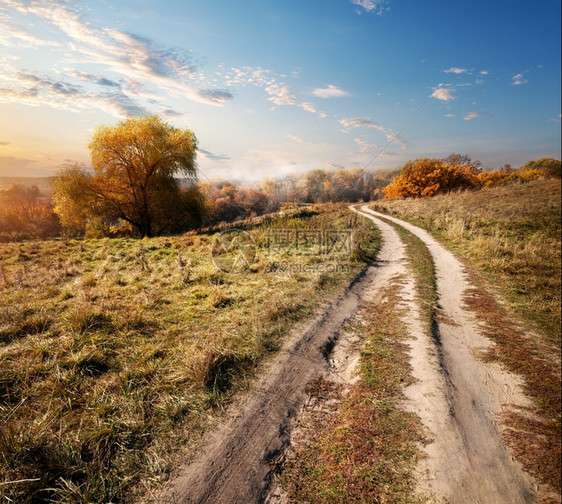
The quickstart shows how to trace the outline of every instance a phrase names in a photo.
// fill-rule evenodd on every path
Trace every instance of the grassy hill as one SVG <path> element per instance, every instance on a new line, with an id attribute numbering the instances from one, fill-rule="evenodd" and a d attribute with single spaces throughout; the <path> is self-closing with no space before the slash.
<path id="1" fill-rule="evenodd" d="M 221 272 L 212 261 L 211 250 L 216 234 L 194 234 L 141 240 L 115 239 L 26 242 L 0 244 L 0 481 L 29 480 L 0 486 L 0 498 L 20 502 L 122 502 L 133 491 L 140 493 L 168 472 L 177 447 L 194 446 L 214 414 L 219 414 L 235 392 L 246 387 L 263 359 L 277 350 L 295 322 L 312 313 L 313 309 L 351 278 L 376 251 L 377 234 L 373 227 L 349 215 L 345 208 L 332 206 L 306 211 L 297 216 L 274 219 L 247 229 L 257 246 L 257 259 L 247 271 L 238 274 Z M 286 230 L 353 229 L 355 247 L 351 256 L 329 254 L 315 248 L 315 243 L 301 243 L 299 251 L 267 249 L 267 232 Z"/>

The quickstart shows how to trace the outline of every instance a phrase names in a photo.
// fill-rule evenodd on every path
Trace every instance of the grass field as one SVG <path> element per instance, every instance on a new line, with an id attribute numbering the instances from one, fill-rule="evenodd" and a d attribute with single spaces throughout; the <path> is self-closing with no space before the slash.
<path id="1" fill-rule="evenodd" d="M 306 317 L 328 296 L 335 292 L 377 252 L 377 230 L 341 207 L 333 206 L 295 216 L 278 218 L 246 229 L 257 245 L 257 260 L 242 274 L 219 272 L 210 255 L 215 234 L 194 234 L 141 240 L 121 239 L 50 241 L 3 244 L 0 249 L 0 476 L 0 500 L 19 502 L 125 502 L 159 482 L 167 473 L 179 446 L 192 447 L 237 391 L 247 388 L 260 362 L 278 348 L 294 323 Z M 318 253 L 313 242 L 301 244 L 299 253 L 267 250 L 267 230 L 351 229 L 355 232 L 351 257 Z"/>

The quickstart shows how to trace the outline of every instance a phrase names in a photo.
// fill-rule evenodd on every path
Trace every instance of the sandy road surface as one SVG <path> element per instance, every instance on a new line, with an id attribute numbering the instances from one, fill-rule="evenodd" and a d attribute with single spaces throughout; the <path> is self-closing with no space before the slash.
<path id="1" fill-rule="evenodd" d="M 406 390 L 409 407 L 419 415 L 436 440 L 425 448 L 428 456 L 419 472 L 420 490 L 455 503 L 514 503 L 533 502 L 535 493 L 532 480 L 520 468 L 503 445 L 498 428 L 494 422 L 495 415 L 507 404 L 525 404 L 517 379 L 501 370 L 499 366 L 480 363 L 472 352 L 489 344 L 476 330 L 476 322 L 461 306 L 462 295 L 467 286 L 460 263 L 446 250 L 421 229 L 399 222 L 426 242 L 436 264 L 440 303 L 445 322 L 439 322 L 433 339 L 424 335 L 419 326 L 413 280 L 403 283 L 403 303 L 410 310 L 411 360 L 417 383 Z M 346 366 L 333 357 L 338 355 L 338 337 L 343 324 L 357 313 L 362 299 L 371 299 L 395 277 L 406 273 L 404 248 L 397 234 L 392 227 L 376 218 L 376 214 L 363 206 L 360 214 L 374 220 L 383 233 L 383 245 L 376 263 L 366 268 L 334 301 L 324 308 L 307 328 L 293 335 L 246 400 L 223 425 L 210 435 L 195 459 L 178 470 L 158 500 L 167 503 L 212 503 L 247 504 L 264 502 L 267 498 L 273 476 L 271 462 L 287 447 L 295 417 L 308 399 L 303 389 L 311 379 L 336 373 Z M 350 377 L 349 368 L 341 376 Z M 329 354 L 335 343 L 337 350 Z"/>
<path id="2" fill-rule="evenodd" d="M 435 265 L 439 307 L 442 315 L 434 330 L 433 342 L 418 338 L 412 345 L 412 361 L 414 375 L 419 381 L 405 392 L 411 400 L 411 406 L 430 430 L 435 441 L 426 447 L 428 458 L 419 476 L 420 486 L 451 502 L 458 503 L 523 503 L 535 501 L 535 486 L 531 477 L 524 473 L 504 445 L 499 428 L 495 421 L 497 415 L 505 408 L 528 405 L 528 401 L 522 393 L 520 380 L 494 363 L 482 363 L 474 354 L 492 343 L 479 333 L 476 319 L 462 307 L 462 298 L 468 286 L 462 265 L 455 257 L 424 230 L 403 221 L 373 212 L 363 205 L 360 212 L 372 218 L 383 217 L 400 225 L 419 237 L 429 249 Z"/>

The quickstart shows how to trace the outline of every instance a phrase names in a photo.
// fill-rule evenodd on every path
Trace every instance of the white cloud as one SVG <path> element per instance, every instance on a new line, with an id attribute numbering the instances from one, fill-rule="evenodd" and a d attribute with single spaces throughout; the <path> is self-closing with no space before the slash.
<path id="1" fill-rule="evenodd" d="M 487 70 L 482 70 L 481 72 L 480 70 L 480 75 L 488 75 L 489 73 L 489 71 Z"/>
<path id="2" fill-rule="evenodd" d="M 287 137 L 295 142 L 300 143 L 304 143 L 304 141 L 299 137 L 295 135 L 287 135 Z"/>
<path id="3" fill-rule="evenodd" d="M 311 113 L 315 113 L 317 112 L 315 106 L 310 102 L 304 102 L 297 105 L 302 109 Z"/>
<path id="4" fill-rule="evenodd" d="M 379 144 L 370 144 L 366 142 L 359 138 L 355 138 L 353 139 L 356 144 L 360 146 L 360 153 L 363 154 L 367 154 L 371 153 L 375 149 L 379 148 Z"/>
<path id="5" fill-rule="evenodd" d="M 22 47 L 44 46 L 61 47 L 58 42 L 42 39 L 33 35 L 23 28 L 13 25 L 6 19 L 0 18 L 0 45 L 7 47 L 17 46 Z"/>
<path id="6" fill-rule="evenodd" d="M 468 73 L 468 70 L 464 68 L 452 67 L 444 71 L 444 73 L 448 73 L 459 74 Z"/>
<path id="7" fill-rule="evenodd" d="M 444 115 L 446 117 L 452 118 L 450 117 L 456 117 L 456 114 L 449 113 Z"/>
<path id="8" fill-rule="evenodd" d="M 162 94 L 174 96 L 209 105 L 220 106 L 232 99 L 233 95 L 228 90 L 209 87 L 206 83 L 207 79 L 190 53 L 177 49 L 156 47 L 151 40 L 110 28 L 95 28 L 82 20 L 78 12 L 66 1 L 46 0 L 31 0 L 27 2 L 20 2 L 13 0 L 3 0 L 3 5 L 21 14 L 38 18 L 54 26 L 70 39 L 67 44 L 71 51 L 68 58 L 70 62 L 81 63 L 93 63 L 112 71 L 124 81 L 123 90 L 135 95 L 140 88 L 153 87 L 159 90 Z M 71 76 L 106 86 L 113 81 L 100 79 L 94 80 L 87 74 L 80 75 L 76 69 Z M 126 87 L 129 82 L 143 83 L 141 87 Z M 25 33 L 12 30 L 12 34 L 24 39 Z M 50 42 L 29 39 L 30 43 L 45 44 Z"/>
<path id="9" fill-rule="evenodd" d="M 290 91 L 288 87 L 282 84 L 271 84 L 264 89 L 271 97 L 267 99 L 272 102 L 276 105 L 294 105 L 296 101 L 296 96 Z"/>
<path id="10" fill-rule="evenodd" d="M 325 88 L 319 88 L 312 90 L 312 94 L 320 98 L 335 98 L 347 96 L 350 94 L 334 85 L 329 85 Z"/>
<path id="11" fill-rule="evenodd" d="M 390 129 L 386 128 L 375 122 L 367 118 L 344 118 L 339 121 L 344 128 L 341 132 L 347 133 L 349 129 L 362 127 L 367 128 L 374 129 L 383 133 L 384 133 L 385 137 L 389 143 L 395 143 L 399 145 L 404 149 L 405 149 L 407 145 L 405 141 L 397 135 L 394 134 Z"/>
<path id="12" fill-rule="evenodd" d="M 351 3 L 363 9 L 363 11 L 358 9 L 357 12 L 359 14 L 362 12 L 374 13 L 380 15 L 389 10 L 389 8 L 385 6 L 387 2 L 384 0 L 351 0 Z"/>
<path id="13" fill-rule="evenodd" d="M 470 112 L 466 114 L 463 119 L 467 121 L 472 120 L 481 116 L 482 116 L 482 114 L 477 112 Z"/>
<path id="14" fill-rule="evenodd" d="M 367 118 L 344 118 L 339 121 L 342 126 L 347 130 L 352 128 L 356 128 L 363 127 L 375 129 L 384 133 L 386 133 L 386 128 L 371 120 Z"/>
<path id="15" fill-rule="evenodd" d="M 398 136 L 393 133 L 387 133 L 385 136 L 389 143 L 394 143 L 398 145 L 404 150 L 407 148 L 407 144 L 405 140 Z"/>
<path id="16" fill-rule="evenodd" d="M 522 73 L 518 73 L 512 77 L 512 80 L 511 85 L 521 85 L 527 83 L 528 81 L 524 79 L 524 77 Z"/>
<path id="17" fill-rule="evenodd" d="M 434 88 L 433 87 L 434 90 L 432 94 L 431 93 L 431 97 L 439 100 L 447 102 L 455 99 L 457 97 L 455 97 L 452 89 L 438 86 L 440 87 Z"/>

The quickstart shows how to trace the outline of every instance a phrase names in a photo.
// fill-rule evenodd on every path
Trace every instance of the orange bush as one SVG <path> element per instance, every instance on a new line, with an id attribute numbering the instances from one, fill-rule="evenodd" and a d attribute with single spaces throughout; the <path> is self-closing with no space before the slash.
<path id="1" fill-rule="evenodd" d="M 468 166 L 451 165 L 442 160 L 425 158 L 407 162 L 400 173 L 384 190 L 386 199 L 402 197 L 418 197 L 433 196 L 439 193 L 444 193 L 459 189 L 469 189 L 477 186 L 478 182 L 475 171 Z"/>

